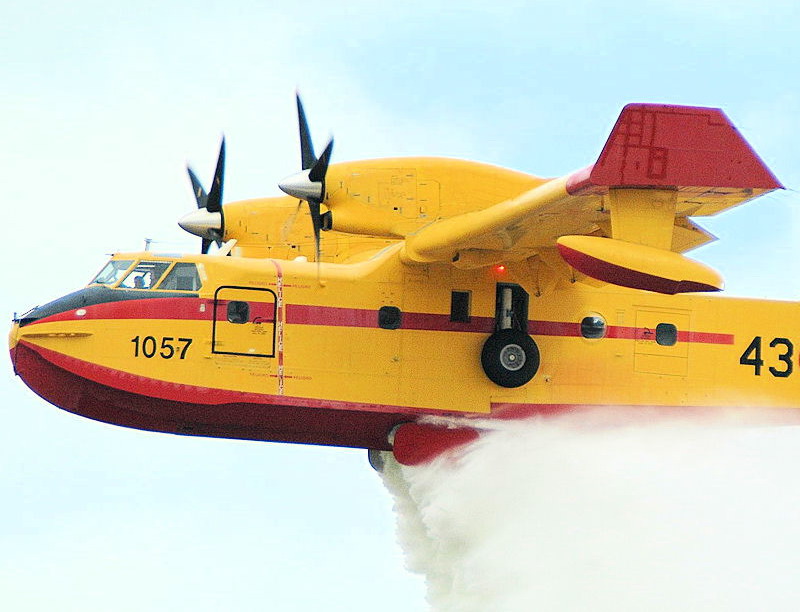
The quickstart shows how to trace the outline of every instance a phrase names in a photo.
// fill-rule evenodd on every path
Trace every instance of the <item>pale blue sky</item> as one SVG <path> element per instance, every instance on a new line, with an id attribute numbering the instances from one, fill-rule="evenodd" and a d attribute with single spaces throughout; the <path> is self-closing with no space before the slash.
<path id="1" fill-rule="evenodd" d="M 416 154 L 452 156 L 485 161 L 541 175 L 561 175 L 594 161 L 622 105 L 635 101 L 721 106 L 780 179 L 789 187 L 799 186 L 800 98 L 797 59 L 800 55 L 800 8 L 792 1 L 570 2 L 424 2 L 303 2 L 77 2 L 4 3 L 0 11 L 0 171 L 4 205 L 7 262 L 0 280 L 0 309 L 7 317 L 84 285 L 111 251 L 139 248 L 147 237 L 197 248 L 176 226 L 176 219 L 194 206 L 183 167 L 188 159 L 206 177 L 212 170 L 220 133 L 228 137 L 226 200 L 277 194 L 276 183 L 299 165 L 293 93 L 300 87 L 317 144 L 334 132 L 337 160 Z M 423 610 L 423 580 L 406 573 L 395 539 L 391 500 L 361 451 L 173 437 L 101 425 L 63 412 L 36 398 L 12 374 L 6 361 L 0 413 L 0 606 L 16 610 L 226 610 Z M 798 193 L 791 190 L 745 206 L 705 223 L 721 240 L 694 255 L 721 270 L 736 294 L 793 299 L 800 291 L 793 246 L 799 233 Z"/>

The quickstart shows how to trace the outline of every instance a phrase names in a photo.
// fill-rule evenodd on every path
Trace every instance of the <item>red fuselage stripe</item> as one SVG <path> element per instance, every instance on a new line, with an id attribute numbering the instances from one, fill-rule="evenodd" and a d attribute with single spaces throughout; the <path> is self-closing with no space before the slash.
<path id="1" fill-rule="evenodd" d="M 83 316 L 76 315 L 77 310 L 70 310 L 35 322 L 123 319 L 202 320 L 212 321 L 214 300 L 199 298 L 154 298 L 152 299 L 110 302 L 85 307 Z M 286 304 L 284 309 L 278 308 L 279 320 L 285 314 L 281 324 L 366 328 L 378 328 L 378 315 L 376 309 L 365 309 L 295 304 Z M 451 321 L 449 315 L 412 312 L 403 312 L 401 328 L 406 330 L 477 333 L 488 334 L 494 330 L 494 317 L 473 317 L 466 323 Z M 532 320 L 528 323 L 530 335 L 537 336 L 581 337 L 580 323 Z M 734 343 L 734 335 L 725 333 L 679 330 L 678 342 L 730 345 Z M 641 340 L 651 340 L 652 330 L 628 326 L 607 326 L 606 338 Z M 262 304 L 265 312 L 259 314 L 267 320 L 274 318 L 271 304 Z M 218 308 L 217 320 L 226 320 L 225 308 Z M 278 300 L 282 303 L 284 291 L 280 290 Z"/>

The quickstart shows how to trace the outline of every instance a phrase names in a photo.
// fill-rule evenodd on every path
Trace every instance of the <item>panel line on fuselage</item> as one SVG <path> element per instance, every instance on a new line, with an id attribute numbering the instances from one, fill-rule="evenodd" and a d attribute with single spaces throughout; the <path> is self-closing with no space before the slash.
<path id="1" fill-rule="evenodd" d="M 283 396 L 285 392 L 284 357 L 284 309 L 283 286 L 283 270 L 279 260 L 271 259 L 271 261 L 276 270 L 276 293 L 277 297 L 275 315 L 276 332 L 277 342 L 277 357 L 278 395 Z"/>

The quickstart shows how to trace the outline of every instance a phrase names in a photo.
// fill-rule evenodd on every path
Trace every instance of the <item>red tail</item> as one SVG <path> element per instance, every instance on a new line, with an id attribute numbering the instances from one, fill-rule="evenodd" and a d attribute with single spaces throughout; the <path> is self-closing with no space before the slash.
<path id="1" fill-rule="evenodd" d="M 749 189 L 773 189 L 783 187 L 720 109 L 636 103 L 625 105 L 596 163 L 585 171 L 573 175 L 567 188 L 572 193 L 598 187 L 655 187 L 666 188 L 689 187 L 711 187 Z"/>

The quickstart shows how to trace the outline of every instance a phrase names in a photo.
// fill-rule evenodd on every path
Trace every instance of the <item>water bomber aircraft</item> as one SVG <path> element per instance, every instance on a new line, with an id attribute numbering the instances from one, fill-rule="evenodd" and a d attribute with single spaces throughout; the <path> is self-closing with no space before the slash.
<path id="1" fill-rule="evenodd" d="M 180 226 L 201 238 L 200 253 L 176 256 L 151 251 L 116 253 L 87 286 L 14 318 L 9 342 L 14 372 L 36 393 L 59 408 L 96 420 L 139 429 L 187 435 L 365 448 L 376 465 L 390 451 L 402 465 L 418 464 L 480 436 L 482 422 L 609 407 L 642 414 L 653 408 L 699 414 L 741 404 L 797 420 L 800 373 L 795 373 L 798 303 L 722 297 L 723 280 L 716 271 L 684 254 L 714 239 L 696 221 L 783 187 L 720 109 L 654 104 L 625 105 L 595 163 L 559 178 L 544 178 L 476 162 L 426 156 L 333 163 L 333 139 L 316 155 L 303 106 L 297 97 L 302 170 L 278 183 L 286 196 L 223 203 L 224 139 L 209 191 L 189 168 L 197 208 L 180 219 Z"/>

